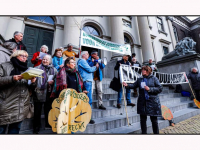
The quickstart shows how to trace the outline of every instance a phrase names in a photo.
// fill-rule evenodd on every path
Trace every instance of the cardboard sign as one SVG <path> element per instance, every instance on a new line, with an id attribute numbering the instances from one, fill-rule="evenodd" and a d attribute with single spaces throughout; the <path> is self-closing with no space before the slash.
<path id="1" fill-rule="evenodd" d="M 77 93 L 77 91 L 73 89 L 65 89 L 60 93 L 59 98 L 55 99 L 53 103 L 52 104 L 52 108 L 50 112 L 49 113 L 49 123 L 52 127 L 52 131 L 60 134 L 64 134 L 74 132 L 80 131 L 83 132 L 85 131 L 86 127 L 89 122 L 91 118 L 92 112 L 91 106 L 89 104 L 89 99 L 85 93 Z"/>

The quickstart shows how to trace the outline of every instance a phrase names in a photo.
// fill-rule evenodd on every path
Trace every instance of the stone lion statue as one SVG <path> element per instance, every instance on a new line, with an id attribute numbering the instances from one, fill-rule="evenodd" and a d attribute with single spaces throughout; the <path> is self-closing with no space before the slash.
<path id="1" fill-rule="evenodd" d="M 173 51 L 162 57 L 162 60 L 164 60 L 177 56 L 181 56 L 189 54 L 196 54 L 196 42 L 194 42 L 192 38 L 188 37 L 186 37 L 184 38 L 178 42 L 176 46 L 175 47 L 174 51 Z"/>

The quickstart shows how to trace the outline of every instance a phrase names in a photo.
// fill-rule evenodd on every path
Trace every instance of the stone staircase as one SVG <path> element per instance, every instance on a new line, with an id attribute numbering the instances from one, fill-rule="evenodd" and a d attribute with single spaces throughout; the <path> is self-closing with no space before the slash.
<path id="1" fill-rule="evenodd" d="M 95 124 L 88 124 L 85 132 L 78 132 L 74 134 L 141 134 L 140 121 L 140 117 L 137 113 L 137 106 L 134 107 L 128 106 L 127 107 L 128 116 L 130 125 L 128 126 L 126 117 L 126 113 L 123 98 L 122 101 L 122 108 L 120 109 L 116 108 L 117 102 L 117 92 L 116 92 L 109 88 L 109 86 L 111 79 L 107 78 L 103 78 L 103 104 L 108 109 L 104 110 L 97 109 L 98 104 L 97 97 L 95 90 L 94 89 L 93 96 L 92 113 L 92 117 L 95 121 Z M 162 105 L 167 106 L 172 112 L 174 117 L 173 120 L 175 124 L 181 121 L 189 118 L 196 115 L 200 114 L 200 111 L 188 97 L 183 97 L 178 93 L 174 93 L 174 90 L 171 90 L 167 87 L 163 87 L 163 92 L 159 96 Z M 32 119 L 26 119 L 23 123 L 20 133 L 25 134 L 32 134 Z M 169 126 L 169 121 L 165 120 L 160 117 L 158 122 L 159 124 L 159 130 Z M 41 134 L 51 134 L 54 133 L 50 130 L 44 130 L 44 116 L 42 116 L 42 121 Z M 147 132 L 152 134 L 152 127 L 151 122 L 149 116 L 147 119 Z M 131 102 L 137 104 L 137 98 L 131 97 Z M 133 95 L 133 90 L 131 90 L 131 95 Z"/>

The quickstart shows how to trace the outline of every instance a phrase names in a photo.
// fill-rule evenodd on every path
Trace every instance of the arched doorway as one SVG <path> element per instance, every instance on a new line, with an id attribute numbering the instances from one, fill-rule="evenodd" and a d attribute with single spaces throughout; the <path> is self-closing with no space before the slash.
<path id="1" fill-rule="evenodd" d="M 26 19 L 27 22 L 29 22 L 29 24 L 26 24 L 25 27 L 24 36 L 23 41 L 27 48 L 27 51 L 29 55 L 28 62 L 28 66 L 30 67 L 34 65 L 32 63 L 31 65 L 31 60 L 34 53 L 38 51 L 40 51 L 40 47 L 43 45 L 47 45 L 49 50 L 49 52 L 47 53 L 51 54 L 52 50 L 53 40 L 54 34 L 54 30 L 51 29 L 55 27 L 54 26 L 55 22 L 53 18 L 48 16 L 28 16 Z"/>
<path id="2" fill-rule="evenodd" d="M 84 31 L 88 34 L 94 35 L 95 36 L 100 37 L 101 35 L 99 31 L 95 26 L 91 25 L 85 25 L 82 30 Z M 98 51 L 98 55 L 101 56 L 101 51 L 100 50 L 88 47 L 82 46 L 82 51 L 88 51 L 89 54 L 91 54 L 92 50 L 94 50 Z"/>

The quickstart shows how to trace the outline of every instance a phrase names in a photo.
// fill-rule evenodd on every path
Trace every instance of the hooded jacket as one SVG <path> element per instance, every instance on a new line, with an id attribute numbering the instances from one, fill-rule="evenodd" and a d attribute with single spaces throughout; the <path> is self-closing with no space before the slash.
<path id="1" fill-rule="evenodd" d="M 10 57 L 12 53 L 12 50 L 7 49 L 2 46 L 0 46 L 0 64 L 2 64 L 2 63 L 10 61 Z"/>

